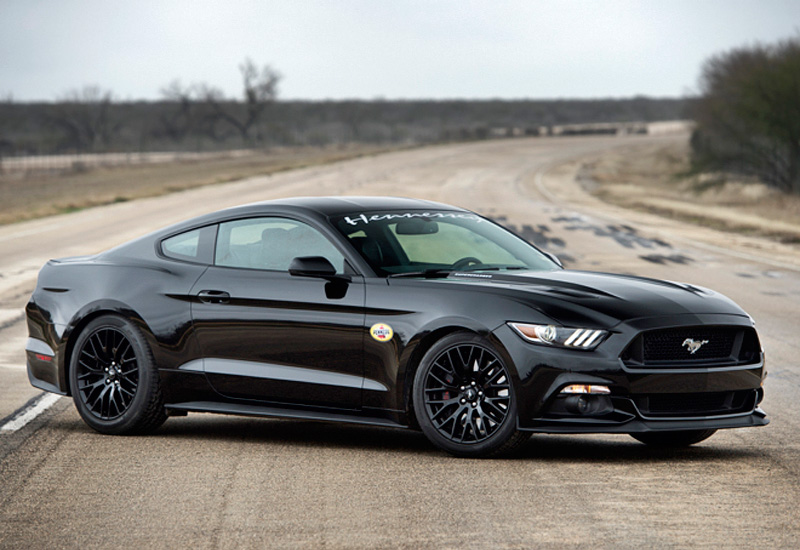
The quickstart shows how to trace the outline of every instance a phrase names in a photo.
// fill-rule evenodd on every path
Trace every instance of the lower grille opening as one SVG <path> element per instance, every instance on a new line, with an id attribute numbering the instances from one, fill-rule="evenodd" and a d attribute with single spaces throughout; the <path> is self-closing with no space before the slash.
<path id="1" fill-rule="evenodd" d="M 756 390 L 742 390 L 741 391 L 674 394 L 655 394 L 632 396 L 635 404 L 642 414 L 654 417 L 703 416 L 724 415 L 748 412 L 754 409 L 756 402 Z"/>

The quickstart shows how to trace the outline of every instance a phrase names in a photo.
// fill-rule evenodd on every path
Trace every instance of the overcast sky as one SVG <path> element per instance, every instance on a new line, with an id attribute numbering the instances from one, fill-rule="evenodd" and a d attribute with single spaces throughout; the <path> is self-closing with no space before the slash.
<path id="1" fill-rule="evenodd" d="M 680 96 L 695 91 L 701 63 L 710 55 L 735 46 L 800 35 L 800 0 L 528 0 L 304 0 L 222 1 L 0 0 L 0 93 L 19 101 L 56 99 L 71 90 L 91 83 L 112 90 L 118 99 L 157 99 L 161 88 L 176 78 L 185 84 L 204 82 L 219 87 L 231 96 L 240 94 L 239 64 L 248 55 L 258 64 L 269 64 L 283 74 L 279 96 L 285 99 L 402 98 L 518 98 Z"/>

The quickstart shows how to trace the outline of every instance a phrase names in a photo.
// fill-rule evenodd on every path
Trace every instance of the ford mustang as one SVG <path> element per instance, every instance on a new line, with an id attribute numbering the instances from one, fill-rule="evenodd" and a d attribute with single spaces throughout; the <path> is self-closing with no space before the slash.
<path id="1" fill-rule="evenodd" d="M 533 433 L 622 433 L 652 445 L 682 446 L 700 442 L 719 429 L 763 426 L 769 422 L 759 406 L 763 396 L 764 354 L 752 319 L 730 299 L 699 286 L 636 277 L 562 269 L 559 260 L 477 213 L 443 204 L 402 198 L 292 198 L 246 205 L 195 218 L 92 256 L 50 260 L 39 273 L 38 284 L 26 308 L 29 332 L 26 349 L 29 379 L 36 388 L 72 397 L 79 414 L 90 427 L 105 434 L 151 433 L 169 417 L 193 411 L 358 423 L 421 430 L 434 445 L 457 456 L 490 456 L 513 451 Z"/>

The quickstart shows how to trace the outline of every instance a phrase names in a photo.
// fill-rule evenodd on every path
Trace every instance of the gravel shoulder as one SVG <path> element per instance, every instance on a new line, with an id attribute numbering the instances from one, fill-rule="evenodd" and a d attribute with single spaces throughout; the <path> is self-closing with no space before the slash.
<path id="1" fill-rule="evenodd" d="M 800 197 L 787 196 L 759 184 L 734 182 L 703 189 L 694 180 L 675 178 L 675 172 L 685 166 L 680 155 L 685 154 L 688 136 L 678 135 L 608 149 L 601 154 L 581 157 L 551 167 L 527 184 L 562 206 L 571 206 L 614 221 L 631 222 L 644 226 L 654 235 L 664 235 L 716 251 L 724 250 L 730 254 L 793 270 L 800 269 Z"/>
<path id="2" fill-rule="evenodd" d="M 609 150 L 601 156 L 582 160 L 576 176 L 584 190 L 608 203 L 702 226 L 750 236 L 763 236 L 775 241 L 790 244 L 800 244 L 800 196 L 788 195 L 757 181 L 716 173 L 696 174 L 690 172 L 688 133 L 665 140 L 656 140 Z"/>
<path id="3" fill-rule="evenodd" d="M 399 147 L 354 144 L 337 147 L 286 147 L 267 150 L 253 150 L 203 155 L 162 162 L 100 165 L 89 167 L 77 160 L 68 168 L 58 165 L 59 169 L 50 172 L 36 171 L 3 171 L 0 164 L 0 225 L 81 210 L 87 208 L 168 194 L 204 186 L 238 181 L 245 178 L 272 174 L 372 155 L 398 149 Z"/>

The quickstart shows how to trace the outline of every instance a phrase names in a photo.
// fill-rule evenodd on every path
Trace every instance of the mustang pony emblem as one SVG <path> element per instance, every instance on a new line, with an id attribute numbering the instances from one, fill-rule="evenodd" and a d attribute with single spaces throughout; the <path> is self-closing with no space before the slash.
<path id="1" fill-rule="evenodd" d="M 690 354 L 694 354 L 705 344 L 709 342 L 708 340 L 696 340 L 688 338 L 683 341 L 682 347 L 687 347 Z"/>

